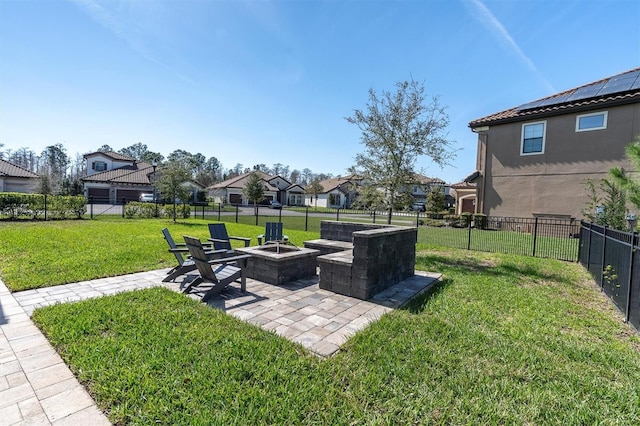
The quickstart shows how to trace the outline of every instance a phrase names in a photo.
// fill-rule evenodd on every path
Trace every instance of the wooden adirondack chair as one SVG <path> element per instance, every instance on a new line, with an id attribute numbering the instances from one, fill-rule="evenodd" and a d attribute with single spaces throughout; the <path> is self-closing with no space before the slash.
<path id="1" fill-rule="evenodd" d="M 251 255 L 243 255 L 213 259 L 209 259 L 199 239 L 187 236 L 184 236 L 186 245 L 200 275 L 200 276 L 191 282 L 182 292 L 188 292 L 193 288 L 205 283 L 212 284 L 211 288 L 206 291 L 202 298 L 203 303 L 219 294 L 228 284 L 239 279 L 241 284 L 241 290 L 246 292 L 246 261 Z"/>
<path id="2" fill-rule="evenodd" d="M 238 237 L 234 236 L 229 236 L 227 232 L 226 225 L 223 223 L 213 223 L 208 225 L 209 231 L 211 236 L 208 240 L 212 242 L 215 250 L 222 250 L 233 251 L 230 240 L 234 240 L 243 241 L 245 247 L 250 246 L 251 238 Z"/>
<path id="3" fill-rule="evenodd" d="M 259 246 L 262 245 L 264 239 L 264 244 L 270 241 L 281 240 L 288 240 L 288 236 L 283 234 L 283 226 L 282 222 L 267 222 L 265 225 L 265 233 L 257 236 Z"/>
<path id="4" fill-rule="evenodd" d="M 178 265 L 169 271 L 167 276 L 162 282 L 167 282 L 175 280 L 177 277 L 197 269 L 195 263 L 189 258 L 185 256 L 189 251 L 185 243 L 176 243 L 172 237 L 168 229 L 164 228 L 162 231 L 163 235 L 169 246 L 169 251 L 175 255 Z M 226 252 L 225 250 L 215 251 L 211 251 L 211 243 L 205 243 L 205 247 L 207 251 L 207 255 L 212 258 L 217 256 L 222 257 Z"/>

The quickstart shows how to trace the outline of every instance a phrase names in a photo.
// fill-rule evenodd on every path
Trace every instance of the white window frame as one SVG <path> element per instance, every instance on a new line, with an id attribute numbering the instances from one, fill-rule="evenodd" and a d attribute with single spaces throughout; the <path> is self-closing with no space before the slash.
<path id="1" fill-rule="evenodd" d="M 599 112 L 592 113 L 577 115 L 576 118 L 576 123 L 575 132 L 581 132 L 597 130 L 602 130 L 607 128 L 608 116 L 608 111 L 601 111 Z M 603 118 L 603 126 L 597 127 L 586 128 L 580 129 L 580 119 L 582 118 L 594 116 L 597 116 L 602 114 Z"/>
<path id="2" fill-rule="evenodd" d="M 521 133 L 520 155 L 522 156 L 537 155 L 544 154 L 545 150 L 546 141 L 546 137 L 547 121 L 545 120 L 543 121 L 534 122 L 526 123 L 522 124 Z M 523 152 L 524 148 L 525 137 L 525 127 L 534 125 L 538 125 L 543 124 L 543 130 L 541 151 L 537 152 L 531 152 L 527 153 Z"/>

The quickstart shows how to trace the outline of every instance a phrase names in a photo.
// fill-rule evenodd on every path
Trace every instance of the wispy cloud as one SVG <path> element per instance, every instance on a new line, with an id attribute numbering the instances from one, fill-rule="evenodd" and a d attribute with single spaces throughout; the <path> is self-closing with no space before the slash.
<path id="1" fill-rule="evenodd" d="M 127 43 L 132 50 L 146 59 L 173 73 L 179 78 L 192 84 L 196 84 L 193 80 L 178 71 L 155 57 L 148 48 L 143 38 L 140 28 L 127 21 L 125 16 L 120 16 L 111 9 L 102 5 L 99 0 L 70 0 L 75 4 L 103 27 Z M 104 4 L 110 6 L 115 6 L 116 2 L 109 2 Z"/>
<path id="2" fill-rule="evenodd" d="M 542 75 L 533 62 L 524 52 L 502 24 L 485 5 L 481 0 L 464 0 L 467 5 L 472 9 L 474 17 L 480 21 L 490 32 L 496 36 L 499 42 L 506 46 L 506 48 L 516 55 L 527 67 L 533 71 L 551 93 L 556 91 L 552 84 Z"/>

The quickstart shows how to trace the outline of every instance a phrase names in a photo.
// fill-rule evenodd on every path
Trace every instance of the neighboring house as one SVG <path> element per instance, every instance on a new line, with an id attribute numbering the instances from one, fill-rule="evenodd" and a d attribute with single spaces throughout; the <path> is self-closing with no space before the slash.
<path id="1" fill-rule="evenodd" d="M 446 184 L 446 182 L 438 178 L 431 178 L 415 173 L 415 182 L 410 185 L 411 194 L 414 198 L 416 202 L 426 202 L 427 195 L 435 188 L 444 188 L 445 195 L 449 195 L 449 188 Z"/>
<path id="2" fill-rule="evenodd" d="M 318 182 L 323 189 L 315 199 L 314 194 L 306 194 L 305 200 L 305 204 L 314 207 L 339 208 L 350 208 L 357 196 L 357 187 L 362 179 L 354 175 L 341 178 L 331 178 Z"/>
<path id="3" fill-rule="evenodd" d="M 468 181 L 477 184 L 476 212 L 493 216 L 530 217 L 563 217 L 580 218 L 588 202 L 588 195 L 584 182 L 587 178 L 597 180 L 607 177 L 610 168 L 621 165 L 627 172 L 631 166 L 625 158 L 625 148 L 640 132 L 640 68 L 638 68 L 475 120 L 469 123 L 471 130 L 478 134 L 477 171 L 475 178 Z"/>
<path id="4" fill-rule="evenodd" d="M 154 171 L 153 165 L 115 152 L 95 152 L 84 155 L 87 165 L 87 176 L 81 179 L 84 183 L 84 195 L 96 202 L 113 203 L 123 201 L 138 201 L 140 193 L 153 193 L 154 189 L 153 185 Z"/>
<path id="5" fill-rule="evenodd" d="M 8 192 L 31 193 L 36 192 L 39 179 L 38 175 L 22 167 L 1 159 L 0 160 L 0 192 Z"/>
<path id="6" fill-rule="evenodd" d="M 274 200 L 279 202 L 284 205 L 302 205 L 304 188 L 297 184 L 293 184 L 279 175 L 274 176 L 260 171 L 255 171 L 261 176 L 264 183 L 264 198 L 260 204 L 266 204 L 270 201 Z M 243 195 L 243 190 L 249 177 L 253 171 L 224 181 L 208 187 L 207 191 L 215 203 L 247 205 L 251 204 L 249 200 Z"/>
<path id="7" fill-rule="evenodd" d="M 451 194 L 455 201 L 455 214 L 459 215 L 463 213 L 476 213 L 476 184 L 468 182 L 466 180 L 451 185 Z"/>

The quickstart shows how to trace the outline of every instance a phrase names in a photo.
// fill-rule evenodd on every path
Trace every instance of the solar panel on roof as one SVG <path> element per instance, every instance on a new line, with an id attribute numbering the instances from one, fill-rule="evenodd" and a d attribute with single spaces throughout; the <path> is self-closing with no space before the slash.
<path id="1" fill-rule="evenodd" d="M 640 88 L 640 78 L 639 78 L 635 81 L 636 82 L 632 84 L 631 89 L 636 89 Z"/>
<path id="2" fill-rule="evenodd" d="M 621 80 L 634 79 L 634 80 L 640 75 L 640 71 L 634 71 L 616 76 L 615 76 L 609 79 L 609 83 L 614 82 L 620 81 Z"/>
<path id="3" fill-rule="evenodd" d="M 559 104 L 564 102 L 569 98 L 569 94 L 565 94 L 565 95 L 557 97 L 550 98 L 542 101 L 538 106 L 542 107 L 543 106 L 547 106 Z"/>
<path id="4" fill-rule="evenodd" d="M 600 89 L 604 86 L 604 83 L 600 83 L 588 86 L 577 89 L 572 95 L 567 98 L 567 101 L 573 101 L 588 98 L 596 95 Z"/>
<path id="5" fill-rule="evenodd" d="M 537 107 L 541 102 L 540 100 L 536 100 L 519 106 L 516 109 L 520 111 Z"/>

